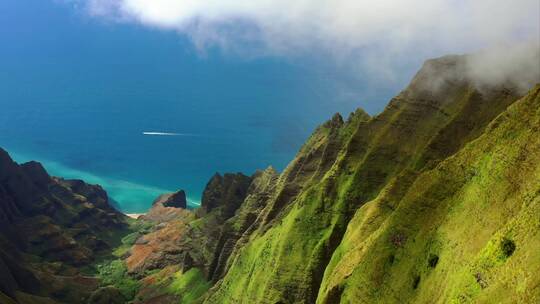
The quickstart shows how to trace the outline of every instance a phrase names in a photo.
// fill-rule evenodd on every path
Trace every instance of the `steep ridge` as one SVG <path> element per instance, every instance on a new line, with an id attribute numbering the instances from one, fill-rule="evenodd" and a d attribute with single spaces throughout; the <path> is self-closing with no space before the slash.
<path id="1" fill-rule="evenodd" d="M 381 302 L 388 303 L 445 303 L 456 302 L 493 303 L 494 299 L 499 303 L 536 303 L 540 301 L 539 279 L 535 276 L 539 272 L 540 224 L 540 119 L 540 84 L 526 96 L 511 106 L 492 122 L 480 137 L 430 170 L 421 173 L 406 191 L 395 188 L 402 180 L 396 179 L 377 197 L 357 210 L 339 247 L 334 253 L 325 275 L 318 299 L 319 303 L 351 302 L 360 299 L 367 303 Z"/>
<path id="2" fill-rule="evenodd" d="M 66 180 L 49 176 L 43 167 L 38 162 L 31 162 L 19 165 L 10 158 L 6 151 L 0 150 L 0 296 L 8 298 L 23 303 L 56 303 L 52 299 L 61 302 L 85 301 L 98 286 L 99 280 L 81 274 L 79 269 L 93 262 L 100 254 L 105 253 L 115 245 L 116 235 L 127 231 L 127 220 L 125 216 L 108 205 L 108 197 L 101 187 L 87 184 L 79 180 Z"/>
<path id="3" fill-rule="evenodd" d="M 244 241 L 238 241 L 245 235 L 247 238 L 251 233 L 255 222 L 260 212 L 264 207 L 269 195 L 273 192 L 278 175 L 276 171 L 271 167 L 265 170 L 257 172 L 253 175 L 252 180 L 242 204 L 233 217 L 229 218 L 220 229 L 218 241 L 209 270 L 208 279 L 214 282 L 222 278 L 230 265 L 226 265 L 235 250 L 242 247 Z"/>
<path id="4" fill-rule="evenodd" d="M 337 116 L 316 131 L 278 180 L 275 193 L 271 195 L 261 214 L 258 228 L 245 240 L 229 262 L 229 270 L 210 292 L 207 303 L 314 303 L 319 295 L 319 289 L 327 266 L 339 245 L 350 221 L 358 208 L 377 197 L 385 187 L 393 186 L 390 191 L 399 199 L 422 172 L 433 167 L 479 136 L 493 119 L 522 95 L 516 88 L 501 85 L 480 87 L 465 76 L 465 56 L 449 56 L 427 62 L 412 81 L 409 87 L 392 100 L 384 112 L 373 118 L 361 113 L 353 115 L 345 124 Z"/>

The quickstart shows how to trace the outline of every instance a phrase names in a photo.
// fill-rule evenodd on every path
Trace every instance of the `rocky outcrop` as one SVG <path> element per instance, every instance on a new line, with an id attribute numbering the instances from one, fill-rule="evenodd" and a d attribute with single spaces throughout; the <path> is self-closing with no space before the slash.
<path id="1" fill-rule="evenodd" d="M 153 203 L 152 206 L 148 212 L 139 218 L 144 221 L 148 221 L 152 222 L 156 224 L 164 224 L 173 220 L 177 219 L 181 219 L 188 216 L 192 213 L 186 210 L 187 206 L 186 194 L 183 190 L 179 190 L 178 192 L 172 193 L 163 194 L 156 198 Z"/>
<path id="2" fill-rule="evenodd" d="M 217 208 L 220 208 L 221 217 L 224 219 L 230 218 L 242 203 L 246 195 L 246 192 L 251 182 L 251 178 L 240 173 L 233 174 L 231 173 L 227 173 L 222 176 L 220 174 L 216 173 L 210 180 L 203 191 L 201 203 L 201 214 L 206 214 Z"/>
<path id="3" fill-rule="evenodd" d="M 217 174 L 212 177 L 204 190 L 200 209 L 196 210 L 196 214 L 184 209 L 164 206 L 176 196 L 169 194 L 160 196 L 154 203 L 150 211 L 139 220 L 155 222 L 154 229 L 149 233 L 142 236 L 131 249 L 130 254 L 126 261 L 129 272 L 137 276 L 142 276 L 147 270 L 161 269 L 169 265 L 179 265 L 186 271 L 193 267 L 201 268 L 210 277 L 215 267 L 214 263 L 216 252 L 222 245 L 219 241 L 226 221 L 232 217 L 245 199 L 248 193 L 253 178 L 240 173 L 223 175 Z M 185 194 L 182 190 L 175 194 L 185 200 Z"/>
<path id="4" fill-rule="evenodd" d="M 188 237 L 190 228 L 189 223 L 194 220 L 195 215 L 190 211 L 184 208 L 166 207 L 161 203 L 157 203 L 150 209 L 148 213 L 138 219 L 138 221 L 147 221 L 152 223 L 153 227 L 150 232 L 139 236 L 130 250 L 126 259 L 126 265 L 129 273 L 139 278 L 143 277 L 148 270 L 162 269 L 169 265 L 179 264 L 184 260 L 184 256 L 191 250 L 192 246 Z"/>
<path id="5" fill-rule="evenodd" d="M 187 204 L 186 195 L 184 190 L 179 190 L 178 192 L 172 193 L 164 194 L 160 196 L 153 202 L 153 206 L 156 205 L 160 204 L 165 207 L 170 207 L 187 209 Z"/>
<path id="6" fill-rule="evenodd" d="M 150 283 L 155 279 L 144 276 L 150 270 L 158 271 L 161 275 L 171 277 L 170 270 L 174 269 L 185 274 L 194 268 L 203 275 L 202 282 L 207 285 L 206 281 L 214 282 L 221 278 L 226 271 L 229 258 L 235 249 L 241 237 L 250 234 L 259 215 L 276 183 L 278 173 L 270 167 L 263 171 L 258 171 L 251 177 L 238 173 L 234 174 L 214 175 L 205 187 L 201 208 L 193 212 L 178 208 L 165 207 L 160 203 L 155 203 L 148 213 L 137 220 L 153 222 L 154 227 L 150 232 L 141 236 L 132 247 L 126 261 L 130 274 L 142 279 L 143 287 L 137 297 L 144 303 L 178 301 L 177 297 L 163 292 L 163 287 L 157 287 Z M 162 197 L 155 202 L 164 201 Z"/>

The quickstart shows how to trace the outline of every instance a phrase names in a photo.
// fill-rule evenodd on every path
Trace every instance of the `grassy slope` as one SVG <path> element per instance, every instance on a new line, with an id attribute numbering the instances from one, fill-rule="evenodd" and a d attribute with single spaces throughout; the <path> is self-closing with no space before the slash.
<path id="1" fill-rule="evenodd" d="M 126 300 L 131 300 L 136 294 L 140 286 L 139 282 L 128 274 L 126 265 L 123 257 L 140 235 L 148 232 L 151 226 L 147 223 L 127 218 L 128 226 L 125 230 L 119 231 L 110 236 L 109 240 L 115 247 L 104 255 L 97 257 L 96 261 L 81 270 L 86 275 L 94 276 L 100 280 L 100 287 L 112 286 L 118 289 L 119 291 Z"/>
<path id="2" fill-rule="evenodd" d="M 496 299 L 500 302 L 538 303 L 540 299 L 540 236 L 540 130 L 540 85 L 527 96 L 513 105 L 493 122 L 482 136 L 431 170 L 421 174 L 400 200 L 391 185 L 375 199 L 359 209 L 350 223 L 342 243 L 335 252 L 325 275 L 317 302 L 334 302 L 397 303 L 460 303 L 464 302 L 491 303 Z M 514 243 L 515 251 L 510 250 Z"/>
<path id="3" fill-rule="evenodd" d="M 342 255 L 347 242 L 348 235 L 340 247 L 341 239 L 355 210 L 378 196 L 388 196 L 378 207 L 385 209 L 380 213 L 390 213 L 395 207 L 391 197 L 401 198 L 424 168 L 435 166 L 442 159 L 450 155 L 481 134 L 487 123 L 516 99 L 515 95 L 504 90 L 496 90 L 494 94 L 482 95 L 465 83 L 452 84 L 442 88 L 436 96 L 428 94 L 420 87 L 426 75 L 421 72 L 408 89 L 393 100 L 382 114 L 368 121 L 364 119 L 346 124 L 332 138 L 339 138 L 339 152 L 330 165 L 318 166 L 325 170 L 301 181 L 300 191 L 291 198 L 275 219 L 252 235 L 250 241 L 232 259 L 230 270 L 205 301 L 209 303 L 314 303 L 319 296 L 319 287 L 328 262 L 333 257 L 331 267 L 336 267 L 336 259 Z M 327 140 L 324 128 L 317 131 L 284 173 L 289 175 L 299 160 L 311 157 L 310 147 L 324 144 Z M 329 291 L 329 300 L 338 299 L 345 287 L 339 287 L 343 278 L 337 280 L 335 285 L 330 285 L 328 274 L 323 283 L 323 299 Z M 371 210 L 375 217 L 367 220 L 365 230 L 375 230 L 385 222 L 379 219 L 378 210 Z M 385 277 L 383 268 L 380 277 L 370 277 L 365 280 L 372 282 L 383 282 Z M 389 255 L 383 256 L 375 254 L 378 259 L 390 259 Z M 484 113 L 481 117 L 467 115 L 478 112 Z M 353 269 L 355 264 L 348 264 L 347 259 L 341 261 Z M 439 197 L 445 197 L 445 192 L 439 192 Z M 373 208 L 368 204 L 363 210 Z M 399 280 L 409 280 L 406 275 Z M 398 231 L 397 240 L 402 237 Z M 355 283 L 367 284 L 361 280 Z"/>
<path id="4" fill-rule="evenodd" d="M 175 274 L 173 280 L 167 288 L 170 292 L 179 296 L 181 300 L 180 303 L 191 303 L 198 300 L 210 287 L 211 283 L 206 281 L 204 276 L 201 271 L 196 268 L 193 268 L 184 273 L 180 271 Z"/>

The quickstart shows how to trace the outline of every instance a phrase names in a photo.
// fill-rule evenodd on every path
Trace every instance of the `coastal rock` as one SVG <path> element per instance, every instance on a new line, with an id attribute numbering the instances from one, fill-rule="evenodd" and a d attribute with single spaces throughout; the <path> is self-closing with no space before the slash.
<path id="1" fill-rule="evenodd" d="M 166 207 L 182 208 L 185 209 L 187 208 L 187 204 L 186 195 L 184 190 L 180 190 L 176 192 L 160 195 L 153 203 L 153 205 L 157 205 L 160 204 Z"/>
<path id="2" fill-rule="evenodd" d="M 188 218 L 191 216 L 191 212 L 187 208 L 187 204 L 186 195 L 184 190 L 180 190 L 174 193 L 169 193 L 163 194 L 157 197 L 154 201 L 149 211 L 145 215 L 140 216 L 140 220 L 144 220 L 153 222 L 158 225 L 161 223 L 166 223 L 176 219 Z"/>

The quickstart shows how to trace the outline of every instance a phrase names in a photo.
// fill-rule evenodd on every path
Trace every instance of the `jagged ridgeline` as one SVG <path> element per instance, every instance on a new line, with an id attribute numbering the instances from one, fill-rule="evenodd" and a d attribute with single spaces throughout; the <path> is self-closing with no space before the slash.
<path id="1" fill-rule="evenodd" d="M 528 93 L 503 83 L 481 85 L 466 77 L 467 62 L 463 56 L 450 56 L 426 62 L 407 89 L 394 98 L 380 115 L 371 118 L 359 109 L 344 122 L 338 114 L 317 129 L 285 171 L 267 187 L 272 189 L 261 204 L 263 208 L 248 229 L 242 234 L 226 264 L 227 270 L 205 298 L 206 303 L 418 303 L 481 302 L 536 303 L 540 301 L 540 247 L 540 86 L 533 87 Z"/>
<path id="2" fill-rule="evenodd" d="M 64 187 L 68 204 L 60 204 L 54 213 L 87 214 L 83 219 L 96 219 L 84 227 L 87 237 L 70 236 L 78 246 L 93 251 L 88 235 L 104 241 L 101 265 L 89 252 L 89 261 L 66 255 L 65 259 L 78 262 L 67 268 L 76 276 L 78 263 L 98 270 L 90 275 L 98 283 L 80 296 L 88 303 L 506 303 L 540 303 L 540 98 L 540 80 L 537 73 L 523 86 L 510 81 L 484 82 L 471 77 L 466 56 L 449 56 L 427 61 L 408 87 L 392 100 L 381 114 L 373 117 L 358 109 L 345 120 L 338 114 L 317 128 L 282 174 L 270 167 L 249 177 L 240 173 L 212 176 L 203 194 L 201 208 L 191 211 L 181 208 L 186 195 L 181 191 L 158 198 L 149 212 L 135 222 L 129 222 L 109 208 L 87 189 L 95 189 L 39 174 L 49 185 L 44 191 Z M 48 272 L 58 257 L 34 250 L 41 247 L 29 241 L 22 247 L 12 245 L 37 233 L 12 235 L 6 232 L 14 223 L 47 214 L 51 223 L 65 228 L 60 235 L 70 232 L 77 216 L 66 222 L 49 214 L 51 198 L 59 195 L 46 194 L 49 203 L 23 204 L 27 199 L 13 199 L 13 185 L 23 178 L 5 175 L 6 168 L 17 167 L 21 172 L 37 165 L 15 165 L 1 167 L 2 238 L 10 247 L 2 247 L 2 259 L 29 253 L 34 257 L 23 264 L 28 273 Z M 71 285 L 55 293 L 48 290 L 30 290 L 23 282 L 44 281 L 41 277 L 16 278 L 12 280 L 2 279 L 0 298 L 21 300 L 23 296 L 40 295 L 61 303 L 70 303 Z M 117 231 L 123 238 L 119 247 L 102 236 L 103 231 Z M 113 223 L 114 229 L 100 229 L 100 222 Z M 57 278 L 67 270 L 62 269 L 48 276 Z M 11 269 L 11 273 L 26 273 Z"/>

